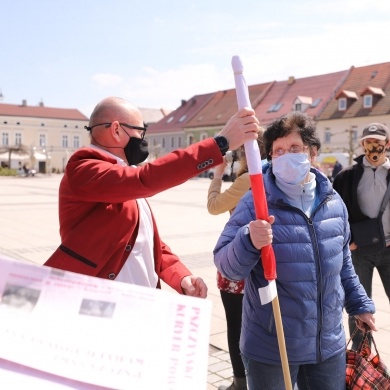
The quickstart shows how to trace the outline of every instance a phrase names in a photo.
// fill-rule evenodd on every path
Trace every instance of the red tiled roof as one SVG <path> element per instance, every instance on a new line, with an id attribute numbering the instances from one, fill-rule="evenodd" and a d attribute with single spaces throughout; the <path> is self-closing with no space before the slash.
<path id="1" fill-rule="evenodd" d="M 349 71 L 348 70 L 328 74 L 303 78 L 298 79 L 292 78 L 288 80 L 274 82 L 272 87 L 257 107 L 255 108 L 256 114 L 263 126 L 267 125 L 274 120 L 287 113 L 293 109 L 293 105 L 297 97 L 302 99 L 308 103 L 310 97 L 313 103 L 304 111 L 310 116 L 315 119 L 333 96 L 346 77 Z"/>
<path id="2" fill-rule="evenodd" d="M 378 95 L 384 97 L 382 96 L 386 96 L 385 95 L 384 91 L 380 88 L 373 87 L 369 86 L 368 86 L 359 94 L 362 96 L 367 94 Z"/>
<path id="3" fill-rule="evenodd" d="M 152 124 L 148 127 L 148 134 L 154 134 L 172 132 L 178 131 L 183 129 L 186 125 L 201 108 L 215 95 L 215 92 L 201 95 L 196 95 L 187 101 L 183 100 L 181 106 L 156 123 Z"/>
<path id="4" fill-rule="evenodd" d="M 337 96 L 330 101 L 328 105 L 321 114 L 318 119 L 323 120 L 366 116 L 387 115 L 390 113 L 390 62 L 360 67 L 352 67 L 350 73 L 340 88 L 343 91 L 351 91 L 355 93 L 357 97 L 363 94 L 369 90 L 373 93 L 373 107 L 369 108 L 364 108 L 362 98 L 351 102 L 344 111 L 339 111 Z M 379 92 L 382 91 L 383 95 Z"/>
<path id="5" fill-rule="evenodd" d="M 7 116 L 30 117 L 46 118 L 55 119 L 60 119 L 77 120 L 88 121 L 88 118 L 76 109 L 54 108 L 42 106 L 34 106 L 20 105 L 8 104 L 0 103 L 0 116 Z"/>
<path id="6" fill-rule="evenodd" d="M 236 93 L 235 89 L 231 89 L 227 90 L 216 92 L 212 99 L 200 110 L 196 114 L 186 125 L 185 128 L 193 128 L 209 126 L 209 127 L 225 125 L 229 120 L 238 110 Z M 253 106 L 258 103 L 270 87 L 271 83 L 266 83 L 250 86 L 248 88 L 250 101 Z"/>
<path id="7" fill-rule="evenodd" d="M 336 94 L 335 99 L 338 99 L 344 97 L 348 99 L 351 99 L 358 100 L 358 96 L 357 96 L 356 92 L 347 90 L 341 90 Z"/>
<path id="8" fill-rule="evenodd" d="M 312 97 L 302 96 L 297 96 L 296 99 L 300 101 L 300 102 L 308 105 L 312 105 L 313 101 L 313 98 Z"/>
<path id="9" fill-rule="evenodd" d="M 142 115 L 144 122 L 149 125 L 153 123 L 155 123 L 164 118 L 170 111 L 162 109 L 144 108 L 140 108 L 139 106 L 139 109 Z"/>

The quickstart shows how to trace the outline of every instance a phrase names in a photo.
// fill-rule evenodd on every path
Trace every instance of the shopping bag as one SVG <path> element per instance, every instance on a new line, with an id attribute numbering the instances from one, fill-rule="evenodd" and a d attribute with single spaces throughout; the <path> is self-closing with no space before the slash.
<path id="1" fill-rule="evenodd" d="M 390 374 L 385 364 L 381 359 L 371 332 L 371 330 L 366 330 L 357 351 L 355 351 L 347 348 L 358 328 L 356 328 L 349 340 L 346 346 L 346 390 L 353 390 L 361 389 L 366 390 L 390 390 Z M 371 340 L 375 349 L 375 355 L 373 355 L 369 342 L 369 333 L 371 333 Z"/>

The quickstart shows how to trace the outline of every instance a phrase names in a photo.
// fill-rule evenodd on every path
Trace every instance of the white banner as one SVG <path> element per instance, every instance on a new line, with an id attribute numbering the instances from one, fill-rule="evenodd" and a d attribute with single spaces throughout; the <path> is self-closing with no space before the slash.
<path id="1" fill-rule="evenodd" d="M 169 292 L 120 283 L 6 259 L 0 255 L 0 382 L 3 389 L 17 388 L 17 384 L 28 384 L 24 388 L 50 389 L 168 389 L 206 389 L 209 339 L 211 315 L 211 301 L 174 294 Z M 10 387 L 5 386 L 9 381 Z"/>

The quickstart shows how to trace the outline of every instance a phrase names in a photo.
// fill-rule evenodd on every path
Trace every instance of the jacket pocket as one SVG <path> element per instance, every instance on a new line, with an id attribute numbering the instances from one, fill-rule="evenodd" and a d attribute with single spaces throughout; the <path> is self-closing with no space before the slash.
<path id="1" fill-rule="evenodd" d="M 88 266 L 95 268 L 97 268 L 97 264 L 86 258 L 77 253 L 61 244 L 58 248 L 71 257 L 79 261 Z"/>

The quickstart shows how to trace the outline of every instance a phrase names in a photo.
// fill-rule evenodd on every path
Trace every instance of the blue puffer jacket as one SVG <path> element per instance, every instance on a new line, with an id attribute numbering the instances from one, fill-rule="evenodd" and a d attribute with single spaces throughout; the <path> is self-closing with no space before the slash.
<path id="1" fill-rule="evenodd" d="M 276 281 L 289 364 L 307 364 L 318 363 L 329 358 L 342 351 L 346 346 L 343 324 L 343 308 L 352 315 L 376 311 L 373 302 L 366 294 L 354 270 L 348 245 L 350 234 L 346 208 L 340 197 L 333 189 L 326 177 L 316 170 L 312 169 L 316 176 L 317 190 L 317 202 L 310 218 L 297 208 L 288 205 L 285 196 L 275 184 L 275 179 L 269 166 L 263 176 L 270 215 L 276 216 L 273 226 L 273 247 L 276 259 L 277 277 Z M 259 251 L 252 245 L 247 226 L 250 221 L 256 219 L 252 194 L 250 190 L 240 201 L 220 237 L 214 251 L 216 265 L 219 271 L 228 278 L 234 280 L 246 279 L 240 347 L 242 353 L 250 358 L 264 363 L 275 364 L 281 363 L 273 313 L 272 304 L 261 305 L 259 297 L 258 288 L 267 286 L 268 282 L 264 277 Z"/>

